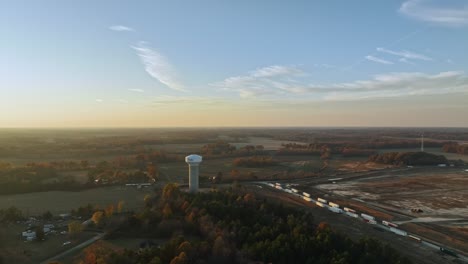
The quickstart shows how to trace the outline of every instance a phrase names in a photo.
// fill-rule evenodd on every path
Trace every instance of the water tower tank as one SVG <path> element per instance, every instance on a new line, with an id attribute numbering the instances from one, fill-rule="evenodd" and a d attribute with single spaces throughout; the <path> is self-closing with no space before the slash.
<path id="1" fill-rule="evenodd" d="M 199 165 L 202 161 L 202 156 L 201 156 L 193 154 L 186 157 L 185 160 L 189 167 L 189 191 L 190 193 L 194 193 L 198 192 L 199 180 Z"/>

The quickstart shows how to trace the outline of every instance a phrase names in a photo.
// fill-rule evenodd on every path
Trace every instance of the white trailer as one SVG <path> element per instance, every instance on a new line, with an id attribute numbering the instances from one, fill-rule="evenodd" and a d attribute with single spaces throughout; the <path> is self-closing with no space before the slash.
<path id="1" fill-rule="evenodd" d="M 394 223 L 383 220 L 382 223 L 383 225 L 391 227 L 396 227 L 394 228 L 398 227 L 398 225 Z"/>
<path id="2" fill-rule="evenodd" d="M 372 216 L 362 213 L 361 212 L 361 217 L 364 219 L 368 220 L 372 220 L 375 221 L 375 218 Z"/>
<path id="3" fill-rule="evenodd" d="M 307 197 L 303 197 L 304 200 L 311 202 L 313 200 L 311 198 Z"/>
<path id="4" fill-rule="evenodd" d="M 272 183 L 268 183 L 266 184 L 272 187 L 274 187 L 276 186 Z"/>
<path id="5" fill-rule="evenodd" d="M 280 185 L 276 185 L 275 188 L 281 190 L 283 189 Z"/>
<path id="6" fill-rule="evenodd" d="M 292 192 L 296 193 L 300 192 L 296 189 L 294 188 L 291 188 Z"/>
<path id="7" fill-rule="evenodd" d="M 356 211 L 350 208 L 346 207 L 344 207 L 343 210 L 347 212 L 356 213 Z"/>
<path id="8" fill-rule="evenodd" d="M 412 235 L 408 235 L 409 238 L 417 241 L 418 242 L 422 242 L 422 239 L 416 236 Z"/>
<path id="9" fill-rule="evenodd" d="M 275 183 L 276 186 L 281 186 L 281 184 L 279 183 Z"/>
<path id="10" fill-rule="evenodd" d="M 328 201 L 324 199 L 320 198 L 316 198 L 318 199 L 316 200 L 325 204 L 328 204 Z"/>
<path id="11" fill-rule="evenodd" d="M 333 207 L 328 207 L 329 210 L 335 213 L 341 213 L 344 211 L 340 209 L 341 208 Z"/>
<path id="12" fill-rule="evenodd" d="M 329 206 L 337 208 L 341 207 L 337 204 L 332 202 L 329 202 Z"/>
<path id="13" fill-rule="evenodd" d="M 316 203 L 317 206 L 322 207 L 322 208 L 326 206 L 326 205 L 318 201 Z"/>
<path id="14" fill-rule="evenodd" d="M 354 218 L 358 218 L 359 217 L 358 214 L 351 212 L 347 211 L 346 214 L 347 215 Z"/>
<path id="15" fill-rule="evenodd" d="M 407 236 L 407 232 L 400 229 L 394 228 L 395 227 L 390 227 L 390 231 L 398 235 L 403 236 Z"/>
<path id="16" fill-rule="evenodd" d="M 309 193 L 305 192 L 303 192 L 303 195 L 310 198 L 311 196 Z"/>

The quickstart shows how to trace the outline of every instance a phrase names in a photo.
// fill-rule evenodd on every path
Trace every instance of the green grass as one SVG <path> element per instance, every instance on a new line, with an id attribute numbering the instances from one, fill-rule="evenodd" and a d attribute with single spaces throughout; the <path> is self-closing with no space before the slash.
<path id="1" fill-rule="evenodd" d="M 124 210 L 139 208 L 143 206 L 143 200 L 145 195 L 153 192 L 151 188 L 136 189 L 135 187 L 114 186 L 108 187 L 92 189 L 79 192 L 71 192 L 59 191 L 32 193 L 0 196 L 0 208 L 7 208 L 11 206 L 19 207 L 26 215 L 34 215 L 41 214 L 49 209 L 53 214 L 68 213 L 72 210 L 88 204 L 97 205 L 104 207 L 110 204 L 116 204 L 121 200 L 125 202 Z"/>

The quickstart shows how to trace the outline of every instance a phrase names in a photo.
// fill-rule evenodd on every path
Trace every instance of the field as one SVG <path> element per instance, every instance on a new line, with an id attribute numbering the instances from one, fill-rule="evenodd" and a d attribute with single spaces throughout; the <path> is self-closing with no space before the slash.
<path id="1" fill-rule="evenodd" d="M 381 164 L 368 161 L 368 155 L 345 155 L 341 151 L 346 148 L 380 153 L 418 151 L 420 131 L 412 129 L 315 129 L 298 128 L 284 129 L 273 128 L 269 129 L 161 129 L 32 131 L 28 130 L 14 130 L 0 131 L 0 170 L 4 186 L 12 186 L 10 180 L 15 178 L 16 187 L 33 182 L 30 177 L 41 180 L 33 183 L 46 186 L 74 180 L 73 185 L 38 192 L 28 190 L 0 196 L 0 209 L 14 206 L 20 209 L 24 216 L 36 216 L 48 211 L 55 215 L 69 212 L 73 209 L 90 204 L 103 208 L 124 200 L 124 210 L 137 210 L 143 207 L 144 196 L 153 192 L 155 186 L 160 187 L 169 182 L 188 184 L 188 166 L 182 159 L 187 154 L 202 154 L 205 158 L 200 166 L 200 185 L 207 189 L 213 185 L 208 179 L 222 173 L 222 183 L 219 187 L 230 185 L 234 181 L 245 181 L 255 184 L 259 181 L 272 180 L 294 181 L 309 189 L 312 194 L 331 197 L 342 205 L 347 205 L 380 218 L 397 222 L 409 231 L 447 244 L 457 249 L 468 251 L 468 190 L 468 173 L 463 172 L 462 167 L 438 167 L 408 168 L 391 164 Z M 0 236 L 9 241 L 7 249 L 14 255 L 21 254 L 10 250 L 25 249 L 36 261 L 59 250 L 66 237 L 51 237 L 42 243 L 25 243 L 17 236 L 25 228 L 12 224 L 7 228 L 0 228 Z M 468 155 L 442 152 L 441 144 L 447 140 L 466 142 L 466 130 L 454 129 L 426 129 L 434 141 L 427 143 L 426 152 L 445 156 L 451 160 L 462 160 L 468 163 Z M 148 167 L 155 163 L 158 173 L 155 185 L 146 188 L 124 187 L 131 177 L 137 173 L 148 175 Z M 237 167 L 232 164 L 235 159 L 254 156 L 258 154 L 272 157 L 274 165 L 261 167 Z M 235 147 L 235 152 L 203 152 L 204 146 L 217 144 L 221 141 Z M 135 248 L 142 238 L 130 239 L 117 238 L 109 242 L 118 247 Z M 368 228 L 361 230 L 361 223 L 349 226 L 344 222 L 339 225 L 343 230 L 350 229 L 360 235 L 381 233 Z M 55 173 L 37 176 L 35 169 L 42 166 L 53 169 Z M 162 161 L 145 158 L 157 152 L 167 154 L 168 159 Z M 247 146 L 261 146 L 260 152 L 248 153 L 243 148 Z M 94 180 L 102 177 L 121 180 L 95 184 Z M 285 152 L 279 152 L 287 144 L 293 146 Z M 329 157 L 322 152 L 323 147 L 330 149 Z M 94 170 L 103 164 L 107 164 L 104 170 Z M 326 216 L 320 215 L 319 219 L 334 221 Z M 421 213 L 412 213 L 410 209 L 420 209 Z M 10 170 L 19 170 L 15 175 L 8 174 Z M 13 262 L 21 263 L 28 262 L 18 259 Z"/>
<path id="2" fill-rule="evenodd" d="M 468 189 L 468 173 L 462 168 L 432 168 L 422 167 L 396 172 L 383 172 L 372 177 L 344 181 L 333 184 L 322 184 L 317 186 L 318 189 L 327 193 L 342 203 L 363 211 L 367 210 L 370 214 L 378 216 L 382 219 L 387 219 L 399 224 L 402 228 L 432 240 L 444 242 L 462 251 L 468 251 L 468 234 L 462 231 L 468 227 Z"/>
<path id="3" fill-rule="evenodd" d="M 20 209 L 27 215 L 36 215 L 41 214 L 48 210 L 55 214 L 68 213 L 73 209 L 89 204 L 101 206 L 103 208 L 110 204 L 116 204 L 120 201 L 124 201 L 126 209 L 131 210 L 143 207 L 143 200 L 145 195 L 152 192 L 152 188 L 146 188 L 138 189 L 134 187 L 113 186 L 113 187 L 96 188 L 79 192 L 71 192 L 57 191 L 33 193 L 10 195 L 1 196 L 0 203 L 0 208 L 5 208 L 14 206 Z"/>

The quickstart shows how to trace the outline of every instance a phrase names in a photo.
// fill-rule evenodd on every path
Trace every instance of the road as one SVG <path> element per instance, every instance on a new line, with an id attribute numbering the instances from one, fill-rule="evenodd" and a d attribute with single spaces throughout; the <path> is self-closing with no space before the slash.
<path id="1" fill-rule="evenodd" d="M 40 263 L 43 264 L 48 264 L 48 263 L 62 258 L 69 254 L 70 254 L 76 251 L 84 248 L 103 238 L 106 234 L 107 233 L 101 233 L 97 235 L 88 240 L 81 243 L 57 255 L 42 262 Z"/>

